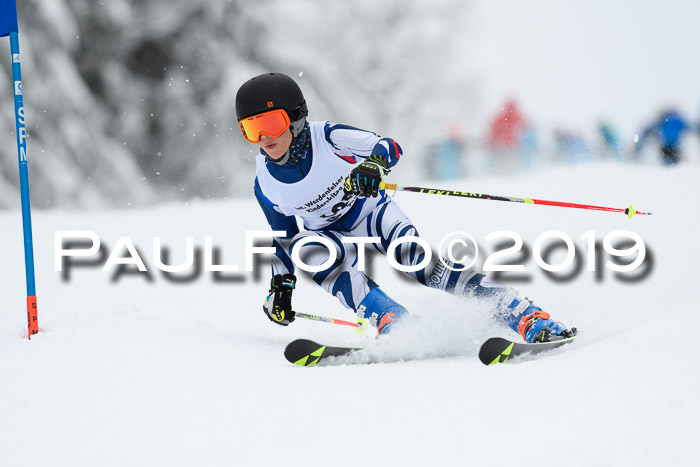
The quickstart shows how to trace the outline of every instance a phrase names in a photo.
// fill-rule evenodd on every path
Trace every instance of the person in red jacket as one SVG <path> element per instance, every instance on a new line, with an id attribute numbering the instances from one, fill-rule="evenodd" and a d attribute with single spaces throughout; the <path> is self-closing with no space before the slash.
<path id="1" fill-rule="evenodd" d="M 527 124 L 514 99 L 509 99 L 506 104 L 493 120 L 490 129 L 490 133 L 488 141 L 488 145 L 493 158 L 493 162 L 498 171 L 503 171 L 511 169 L 519 155 L 524 131 L 526 130 Z"/>

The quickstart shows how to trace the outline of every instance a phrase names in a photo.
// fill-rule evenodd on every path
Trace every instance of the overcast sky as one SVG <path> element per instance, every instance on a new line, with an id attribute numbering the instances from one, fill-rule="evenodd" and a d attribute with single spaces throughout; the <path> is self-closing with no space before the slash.
<path id="1" fill-rule="evenodd" d="M 548 126 L 558 123 L 568 127 L 591 126 L 601 117 L 609 118 L 627 137 L 655 115 L 662 106 L 677 105 L 694 122 L 700 118 L 700 0 L 477 0 L 475 11 L 478 18 L 475 36 L 478 52 L 476 63 L 484 80 L 484 103 L 487 108 L 498 107 L 508 95 L 516 96 L 523 105 L 525 111 L 539 123 Z"/>

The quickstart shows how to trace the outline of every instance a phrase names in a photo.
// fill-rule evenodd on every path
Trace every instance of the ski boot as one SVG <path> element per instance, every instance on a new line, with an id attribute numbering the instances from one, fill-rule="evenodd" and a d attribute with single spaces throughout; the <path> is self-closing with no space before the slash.
<path id="1" fill-rule="evenodd" d="M 531 304 L 525 310 L 521 316 L 517 328 L 517 330 L 527 343 L 544 342 L 550 342 L 567 338 L 572 337 L 577 333 L 576 328 L 567 329 L 562 323 L 552 320 L 549 313 L 536 306 Z"/>
<path id="2" fill-rule="evenodd" d="M 394 301 L 378 287 L 374 287 L 362 301 L 356 310 L 356 314 L 361 318 L 368 319 L 371 325 L 378 329 L 377 338 L 381 335 L 387 334 L 395 323 L 404 317 L 409 315 L 406 309 L 402 306 Z"/>
<path id="3" fill-rule="evenodd" d="M 577 332 L 575 328 L 567 329 L 563 324 L 550 319 L 550 315 L 539 307 L 533 305 L 532 301 L 526 298 L 520 298 L 514 289 L 492 281 L 482 274 L 474 273 L 464 287 L 463 294 L 467 296 L 494 301 L 497 316 L 502 320 L 512 329 L 520 334 L 527 343 L 540 342 L 548 342 L 572 337 Z"/>

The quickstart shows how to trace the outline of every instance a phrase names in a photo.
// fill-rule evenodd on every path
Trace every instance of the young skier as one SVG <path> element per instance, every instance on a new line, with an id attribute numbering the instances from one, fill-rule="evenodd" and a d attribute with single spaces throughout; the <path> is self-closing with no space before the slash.
<path id="1" fill-rule="evenodd" d="M 416 229 L 394 200 L 379 189 L 382 179 L 401 158 L 402 150 L 394 140 L 346 125 L 323 122 L 306 122 L 308 111 L 302 91 L 292 78 L 280 73 L 266 73 L 248 80 L 239 89 L 236 98 L 236 112 L 240 128 L 246 140 L 259 146 L 254 192 L 271 228 L 287 232 L 285 237 L 272 240 L 276 251 L 272 258 L 271 288 L 263 306 L 266 316 L 275 323 L 286 326 L 295 320 L 291 300 L 296 283 L 291 253 L 295 244 L 310 236 L 323 237 L 336 247 L 337 257 L 329 268 L 309 274 L 315 282 L 362 318 L 368 319 L 380 335 L 408 316 L 407 310 L 383 292 L 378 285 L 357 268 L 358 245 L 341 241 L 348 237 L 379 237 L 382 241 L 371 245 L 386 256 L 388 247 L 395 239 L 405 236 L 418 236 Z M 572 332 L 530 301 L 519 297 L 513 289 L 490 281 L 483 275 L 472 270 L 450 271 L 437 261 L 425 268 L 408 274 L 421 284 L 457 295 L 492 299 L 499 317 L 528 342 L 543 342 L 570 336 Z M 404 266 L 419 265 L 425 256 L 414 242 L 405 242 L 395 249 L 395 261 Z M 300 256 L 308 266 L 321 265 L 328 259 L 328 250 L 312 240 L 299 248 Z M 296 217 L 303 221 L 304 231 L 299 230 Z"/>

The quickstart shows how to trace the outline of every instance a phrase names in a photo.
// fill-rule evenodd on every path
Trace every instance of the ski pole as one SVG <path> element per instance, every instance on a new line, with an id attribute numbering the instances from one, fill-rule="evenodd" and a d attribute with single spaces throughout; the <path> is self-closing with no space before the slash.
<path id="1" fill-rule="evenodd" d="M 299 317 L 305 319 L 334 324 L 349 326 L 356 328 L 356 332 L 360 333 L 364 333 L 368 327 L 366 319 L 359 319 L 358 322 L 352 322 L 336 319 L 315 315 L 307 314 L 299 312 L 295 312 L 295 317 Z"/>
<path id="2" fill-rule="evenodd" d="M 625 213 L 630 220 L 633 215 L 651 215 L 651 212 L 646 212 L 636 211 L 632 204 L 627 208 L 615 208 L 575 203 L 516 197 L 498 196 L 479 193 L 460 191 L 436 189 L 437 188 L 414 187 L 404 186 L 382 182 L 380 188 L 398 191 L 404 191 L 421 193 L 479 199 L 541 205 L 556 206 L 568 208 L 572 208 Z"/>

